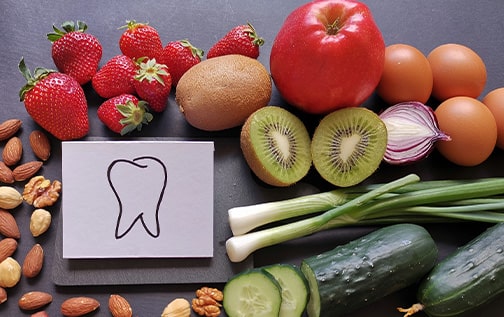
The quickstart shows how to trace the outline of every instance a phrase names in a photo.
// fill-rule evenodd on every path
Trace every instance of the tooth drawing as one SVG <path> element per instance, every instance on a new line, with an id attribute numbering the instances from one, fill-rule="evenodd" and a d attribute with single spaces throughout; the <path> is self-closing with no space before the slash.
<path id="1" fill-rule="evenodd" d="M 147 156 L 142 156 L 132 160 L 122 159 L 115 160 L 108 166 L 107 175 L 109 184 L 118 202 L 119 208 L 115 231 L 115 238 L 120 239 L 130 232 L 139 220 L 147 233 L 155 239 L 160 235 L 159 211 L 163 198 L 167 184 L 167 171 L 166 167 L 161 160 L 155 157 Z"/>

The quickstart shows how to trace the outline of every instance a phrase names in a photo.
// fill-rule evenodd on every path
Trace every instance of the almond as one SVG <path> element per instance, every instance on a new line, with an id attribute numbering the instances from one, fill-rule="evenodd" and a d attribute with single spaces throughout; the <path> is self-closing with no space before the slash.
<path id="1" fill-rule="evenodd" d="M 78 297 L 72 297 L 66 300 L 62 303 L 60 308 L 61 312 L 64 316 L 71 317 L 77 317 L 82 316 L 96 310 L 100 307 L 100 303 L 96 299 L 89 297 L 80 296 Z"/>
<path id="2" fill-rule="evenodd" d="M 16 250 L 18 244 L 16 240 L 12 238 L 5 238 L 1 240 L 0 241 L 0 262 L 1 262 L 12 255 Z"/>
<path id="3" fill-rule="evenodd" d="M 20 138 L 14 136 L 9 139 L 5 145 L 2 154 L 2 158 L 4 163 L 8 166 L 12 166 L 16 164 L 20 161 L 22 155 L 23 149 L 22 142 Z"/>
<path id="4" fill-rule="evenodd" d="M 34 153 L 40 160 L 45 161 L 50 157 L 51 151 L 51 145 L 49 139 L 45 133 L 39 130 L 35 130 L 30 133 L 29 140 L 31 148 Z"/>
<path id="5" fill-rule="evenodd" d="M 113 317 L 132 317 L 132 309 L 129 303 L 125 298 L 121 296 L 116 294 L 112 294 L 109 299 L 109 304 L 108 302 L 110 312 Z"/>
<path id="6" fill-rule="evenodd" d="M 0 182 L 8 184 L 10 184 L 14 182 L 14 178 L 12 170 L 7 166 L 4 162 L 0 161 Z"/>
<path id="7" fill-rule="evenodd" d="M 43 162 L 39 161 L 32 161 L 24 163 L 18 166 L 12 171 L 13 177 L 15 181 L 23 181 L 28 179 L 32 177 L 39 171 L 43 164 Z"/>
<path id="8" fill-rule="evenodd" d="M 16 134 L 20 127 L 21 127 L 22 121 L 18 119 L 10 119 L 0 123 L 0 141 L 6 140 L 13 136 L 15 134 Z"/>
<path id="9" fill-rule="evenodd" d="M 9 212 L 5 210 L 1 209 L 0 210 L 0 234 L 1 234 L 5 237 L 13 238 L 15 239 L 19 239 L 20 237 L 20 233 L 19 228 L 15 219 L 13 215 Z"/>
<path id="10" fill-rule="evenodd" d="M 42 268 L 44 260 L 44 253 L 43 249 L 41 245 L 37 243 L 29 250 L 24 260 L 22 268 L 22 272 L 25 277 L 32 278 L 38 275 Z"/>
<path id="11" fill-rule="evenodd" d="M 52 302 L 52 295 L 48 293 L 40 291 L 31 291 L 26 293 L 19 299 L 18 304 L 19 308 L 23 310 L 35 310 L 47 305 Z"/>
<path id="12" fill-rule="evenodd" d="M 49 317 L 48 313 L 44 311 L 40 311 L 38 312 L 37 312 L 31 315 L 31 317 Z"/>
<path id="13" fill-rule="evenodd" d="M 6 290 L 2 287 L 0 287 L 0 304 L 1 304 L 7 301 L 8 297 Z"/>

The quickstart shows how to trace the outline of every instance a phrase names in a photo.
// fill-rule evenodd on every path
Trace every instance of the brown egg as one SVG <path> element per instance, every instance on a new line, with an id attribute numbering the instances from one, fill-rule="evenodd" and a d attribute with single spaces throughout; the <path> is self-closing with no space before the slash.
<path id="1" fill-rule="evenodd" d="M 487 77 L 486 67 L 483 60 L 476 52 L 464 45 L 450 43 L 441 45 L 432 50 L 427 57 L 431 66 L 433 77 L 433 83 L 432 96 L 439 100 L 443 101 L 449 98 L 459 96 L 466 96 L 476 98 L 483 92 L 486 83 Z"/>
<path id="2" fill-rule="evenodd" d="M 494 116 L 496 121 L 498 134 L 497 139 L 497 147 L 504 150 L 504 87 L 503 87 L 492 90 L 481 100 L 490 110 Z"/>
<path id="3" fill-rule="evenodd" d="M 394 44 L 387 47 L 385 51 L 385 63 L 383 72 L 377 90 L 377 94 L 386 102 L 391 105 L 402 102 L 413 101 L 418 101 L 424 103 L 429 99 L 432 91 L 433 79 L 430 63 L 422 52 L 413 46 L 405 44 Z"/>
<path id="4" fill-rule="evenodd" d="M 469 97 L 461 96 L 450 98 L 443 102 L 436 108 L 435 112 L 439 125 L 439 129 L 451 137 L 451 141 L 441 141 L 437 142 L 437 148 L 442 155 L 450 161 L 458 165 L 465 166 L 475 166 L 485 161 L 491 154 L 495 148 L 497 137 L 497 126 L 493 114 L 483 103 L 476 99 Z"/>

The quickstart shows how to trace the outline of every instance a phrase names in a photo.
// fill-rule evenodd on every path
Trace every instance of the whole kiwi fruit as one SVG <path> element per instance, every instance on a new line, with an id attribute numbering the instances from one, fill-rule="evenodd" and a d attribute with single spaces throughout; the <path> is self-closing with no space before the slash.
<path id="1" fill-rule="evenodd" d="M 189 69 L 180 79 L 176 87 L 175 98 L 180 110 L 189 124 L 196 128 L 207 131 L 218 131 L 236 127 L 242 125 L 250 114 L 269 103 L 272 92 L 272 84 L 270 76 L 265 67 L 257 60 L 243 55 L 231 54 L 204 60 Z"/>

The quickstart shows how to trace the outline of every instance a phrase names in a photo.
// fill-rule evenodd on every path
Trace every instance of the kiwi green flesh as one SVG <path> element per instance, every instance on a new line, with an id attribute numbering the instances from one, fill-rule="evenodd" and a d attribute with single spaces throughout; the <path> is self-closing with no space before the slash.
<path id="1" fill-rule="evenodd" d="M 315 168 L 322 177 L 334 185 L 344 187 L 355 185 L 363 181 L 377 170 L 383 158 L 387 143 L 387 133 L 385 125 L 378 115 L 366 108 L 360 107 L 338 109 L 323 118 L 315 130 L 311 143 L 313 162 Z"/>
<path id="2" fill-rule="evenodd" d="M 267 106 L 253 113 L 247 120 L 243 127 L 241 137 L 242 150 L 247 162 L 254 173 L 263 181 L 268 184 L 276 186 L 289 186 L 301 180 L 308 172 L 312 164 L 310 146 L 311 140 L 308 132 L 302 121 L 290 112 L 283 108 L 275 106 Z"/>

